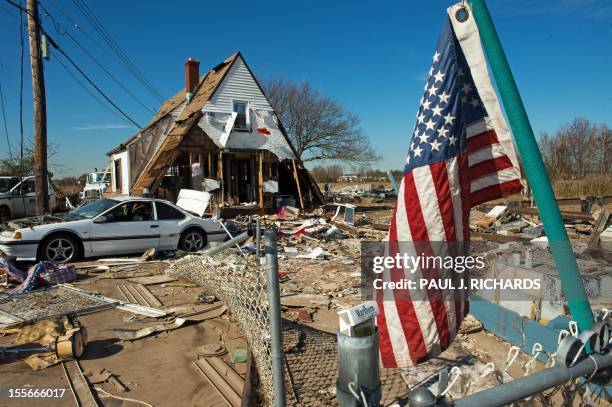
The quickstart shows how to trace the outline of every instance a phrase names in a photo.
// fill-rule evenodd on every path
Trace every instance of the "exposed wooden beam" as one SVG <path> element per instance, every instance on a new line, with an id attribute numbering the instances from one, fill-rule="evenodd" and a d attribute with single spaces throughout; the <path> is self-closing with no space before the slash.
<path id="1" fill-rule="evenodd" d="M 296 160 L 292 158 L 293 171 L 294 179 L 296 183 L 298 193 L 299 197 L 299 201 L 301 210 L 304 211 L 304 205 L 299 178 L 297 169 Z"/>

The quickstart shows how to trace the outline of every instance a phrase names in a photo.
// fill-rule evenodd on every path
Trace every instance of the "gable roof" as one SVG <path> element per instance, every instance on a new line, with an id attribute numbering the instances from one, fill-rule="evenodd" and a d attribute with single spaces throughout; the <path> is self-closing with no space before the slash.
<path id="1" fill-rule="evenodd" d="M 152 189 L 164 176 L 168 168 L 176 158 L 180 151 L 176 148 L 190 129 L 202 117 L 202 109 L 204 105 L 214 93 L 225 77 L 230 68 L 241 55 L 237 52 L 208 72 L 201 80 L 192 97 L 177 118 L 175 123 L 154 155 L 132 187 L 132 194 L 142 194 L 144 188 Z M 175 109 L 183 103 L 185 91 L 183 90 L 164 103 L 152 121 L 155 122 Z M 180 99 L 180 94 L 184 96 Z"/>
<path id="2" fill-rule="evenodd" d="M 162 119 L 177 110 L 180 106 L 185 105 L 166 135 L 162 143 L 138 176 L 130 191 L 132 195 L 141 195 L 146 187 L 151 193 L 155 190 L 165 175 L 168 169 L 180 154 L 178 147 L 191 129 L 196 126 L 203 115 L 203 109 L 206 104 L 214 95 L 234 64 L 240 59 L 243 63 L 265 99 L 268 99 L 261 85 L 242 56 L 240 52 L 237 52 L 200 77 L 200 82 L 189 101 L 185 103 L 185 96 L 186 92 L 184 88 L 168 100 L 164 102 L 147 127 L 139 131 L 115 149 L 108 153 L 109 155 L 122 149 L 145 130 L 161 123 Z M 321 204 L 325 201 L 318 186 L 310 174 L 305 168 L 287 134 L 280 120 L 278 120 L 279 130 L 296 158 L 295 159 L 311 189 Z"/>

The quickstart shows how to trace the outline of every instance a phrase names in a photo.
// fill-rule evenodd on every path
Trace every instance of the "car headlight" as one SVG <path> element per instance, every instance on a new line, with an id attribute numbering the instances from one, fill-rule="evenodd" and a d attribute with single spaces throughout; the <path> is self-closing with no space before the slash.
<path id="1" fill-rule="evenodd" d="M 22 233 L 19 231 L 4 231 L 1 233 L 2 237 L 3 237 L 15 239 L 22 239 Z"/>

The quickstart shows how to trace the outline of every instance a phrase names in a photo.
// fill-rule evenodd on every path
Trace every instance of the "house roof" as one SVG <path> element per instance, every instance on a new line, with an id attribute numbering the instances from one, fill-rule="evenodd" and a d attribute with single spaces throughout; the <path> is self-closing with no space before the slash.
<path id="1" fill-rule="evenodd" d="M 211 98 L 233 64 L 241 55 L 237 52 L 215 67 L 202 77 L 199 85 L 191 98 L 177 118 L 175 124 L 169 132 L 153 157 L 138 178 L 132 188 L 132 192 L 136 194 L 142 193 L 143 188 L 150 188 L 165 175 L 165 171 L 172 163 L 180 152 L 176 148 L 190 129 L 202 117 L 202 109 L 206 102 Z M 182 104 L 184 100 L 184 90 L 167 101 L 153 119 L 155 121 L 168 114 Z M 183 99 L 178 98 L 182 92 Z"/>
<path id="2" fill-rule="evenodd" d="M 241 53 L 237 52 L 200 77 L 198 86 L 191 99 L 184 110 L 188 111 L 187 117 L 199 108 L 200 110 L 211 96 L 220 83 L 228 67 L 236 60 Z M 162 104 L 147 126 L 139 130 L 117 146 L 106 153 L 109 156 L 124 150 L 126 146 L 143 132 L 155 125 L 163 118 L 182 105 L 186 99 L 186 88 L 182 89 Z M 176 119 L 181 120 L 180 116 Z M 190 109 L 186 108 L 191 105 Z"/>

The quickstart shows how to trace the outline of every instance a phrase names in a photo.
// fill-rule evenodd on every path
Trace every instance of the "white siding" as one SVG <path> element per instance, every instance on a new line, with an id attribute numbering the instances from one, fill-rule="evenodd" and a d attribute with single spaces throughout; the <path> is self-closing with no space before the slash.
<path id="1" fill-rule="evenodd" d="M 112 192 L 119 193 L 125 195 L 129 195 L 130 188 L 129 181 L 129 157 L 127 151 L 123 151 L 112 155 L 110 159 L 110 164 L 112 177 L 112 181 L 111 188 Z M 115 181 L 116 177 L 115 172 L 115 161 L 121 159 L 121 179 L 122 183 L 121 187 L 121 191 L 118 191 L 115 185 Z"/>
<path id="2" fill-rule="evenodd" d="M 260 110 L 272 110 L 271 107 L 244 63 L 241 57 L 234 64 L 213 96 L 204 106 L 203 111 L 230 113 L 233 111 L 233 100 L 245 101 L 249 102 L 249 107 Z"/>

